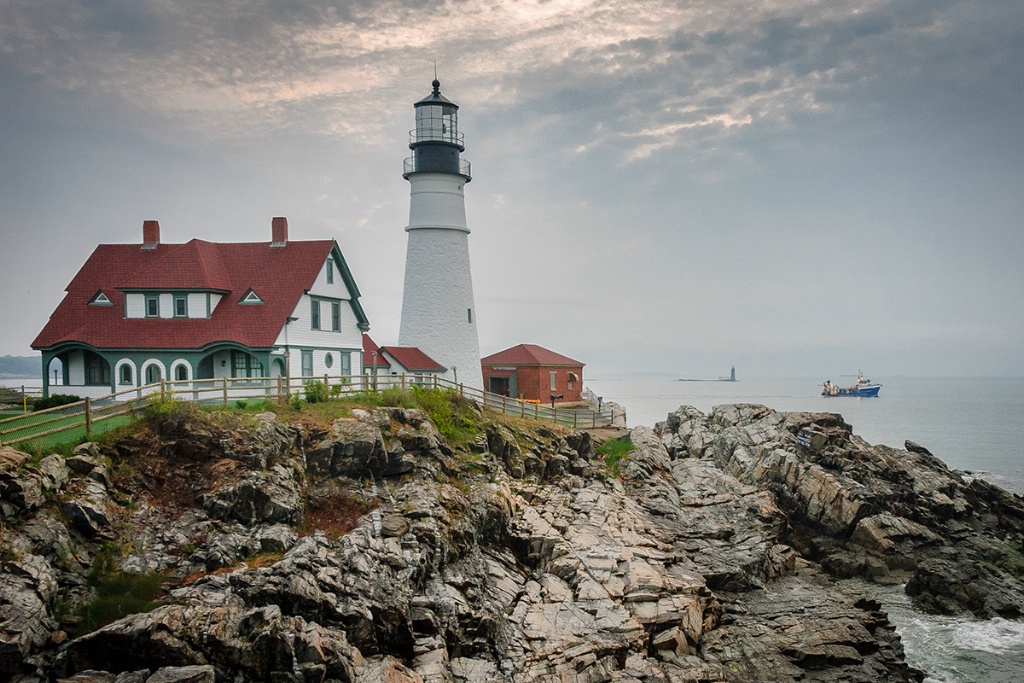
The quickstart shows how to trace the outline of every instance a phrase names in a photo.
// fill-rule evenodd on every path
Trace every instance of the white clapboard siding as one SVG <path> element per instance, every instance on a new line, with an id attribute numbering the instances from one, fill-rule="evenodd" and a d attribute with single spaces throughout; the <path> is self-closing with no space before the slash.
<path id="1" fill-rule="evenodd" d="M 145 295 L 141 293 L 126 293 L 125 297 L 126 305 L 126 310 L 125 315 L 129 318 L 140 318 L 145 317 Z"/>

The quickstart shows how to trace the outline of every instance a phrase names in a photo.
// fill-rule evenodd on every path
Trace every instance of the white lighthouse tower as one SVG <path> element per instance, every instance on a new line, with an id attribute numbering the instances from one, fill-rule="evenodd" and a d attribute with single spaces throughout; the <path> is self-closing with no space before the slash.
<path id="1" fill-rule="evenodd" d="M 458 106 L 440 94 L 440 82 L 434 78 L 432 94 L 414 104 L 417 127 L 411 132 L 409 146 L 414 155 L 405 161 L 404 176 L 410 183 L 411 195 L 408 241 L 399 345 L 416 347 L 447 368 L 445 378 L 482 390 L 482 376 L 470 266 L 464 194 L 464 187 L 471 179 L 469 162 L 460 158 L 464 145 L 457 118 Z"/>

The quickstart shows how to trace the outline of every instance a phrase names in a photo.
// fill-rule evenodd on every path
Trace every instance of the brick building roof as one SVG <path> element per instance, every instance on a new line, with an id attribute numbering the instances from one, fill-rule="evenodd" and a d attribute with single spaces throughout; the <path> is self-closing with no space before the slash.
<path id="1" fill-rule="evenodd" d="M 481 363 L 485 366 L 568 366 L 581 367 L 585 364 L 537 345 L 531 344 L 520 344 L 510 348 L 482 358 Z"/>

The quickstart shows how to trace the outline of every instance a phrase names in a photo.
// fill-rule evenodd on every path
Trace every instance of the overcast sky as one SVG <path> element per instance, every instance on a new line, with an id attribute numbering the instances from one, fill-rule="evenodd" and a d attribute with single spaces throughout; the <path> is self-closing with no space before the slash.
<path id="1" fill-rule="evenodd" d="M 688 377 L 742 376 L 835 376 L 862 368 L 877 379 L 895 375 L 1024 375 L 1024 3 L 1019 0 L 686 1 L 548 0 L 341 2 L 187 2 L 183 0 L 0 0 L 0 354 L 31 355 L 30 345 L 96 243 L 139 243 L 144 219 L 159 219 L 164 242 L 269 240 L 272 216 L 288 216 L 291 239 L 337 239 L 356 279 L 377 342 L 397 343 L 410 192 L 401 174 L 416 101 L 429 93 L 435 62 L 443 94 L 457 103 L 473 175 L 466 197 L 481 352 L 486 355 L 525 341 L 587 362 L 587 377 L 658 370 Z"/>

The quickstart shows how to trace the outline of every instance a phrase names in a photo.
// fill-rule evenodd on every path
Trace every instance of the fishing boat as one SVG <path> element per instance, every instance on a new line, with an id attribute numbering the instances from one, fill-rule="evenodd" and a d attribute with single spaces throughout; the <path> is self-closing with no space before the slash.
<path id="1" fill-rule="evenodd" d="M 852 386 L 848 387 L 842 387 L 832 384 L 830 380 L 826 381 L 823 385 L 823 389 L 821 393 L 823 397 L 845 396 L 860 397 L 877 397 L 882 384 L 872 383 L 870 379 L 865 378 L 861 372 L 858 372 L 856 383 Z"/>

